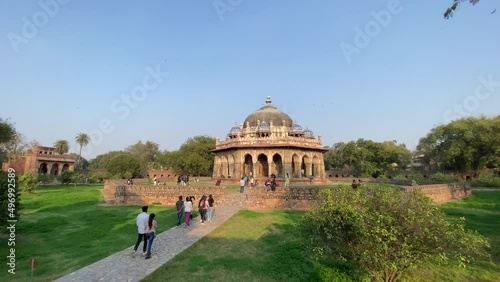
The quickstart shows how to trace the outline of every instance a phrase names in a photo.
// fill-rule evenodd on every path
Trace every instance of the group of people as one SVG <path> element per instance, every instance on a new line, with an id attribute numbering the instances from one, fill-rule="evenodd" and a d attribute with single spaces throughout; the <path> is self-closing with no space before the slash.
<path id="1" fill-rule="evenodd" d="M 143 206 L 142 211 L 137 217 L 136 222 L 138 230 L 138 237 L 135 245 L 133 249 L 133 255 L 134 257 L 141 242 L 144 241 L 143 246 L 143 254 L 146 260 L 147 259 L 151 258 L 151 251 L 153 242 L 156 235 L 157 224 L 154 213 L 148 214 L 148 206 Z M 184 227 L 188 227 L 193 219 L 192 210 L 193 212 L 193 203 L 195 203 L 195 197 L 193 196 L 186 197 L 186 201 L 183 201 L 183 196 L 180 196 L 176 203 L 177 219 L 176 227 L 181 226 L 182 217 L 184 214 Z M 215 215 L 215 201 L 212 195 L 207 196 L 203 195 L 197 204 L 198 210 L 199 211 L 202 225 L 206 222 L 211 222 Z"/>
<path id="2" fill-rule="evenodd" d="M 177 178 L 177 184 L 180 185 L 185 186 L 189 186 L 189 175 L 179 175 Z"/>
<path id="3" fill-rule="evenodd" d="M 194 196 L 186 197 L 186 201 L 183 201 L 183 196 L 179 196 L 179 200 L 176 202 L 177 218 L 177 227 L 181 226 L 182 217 L 184 213 L 184 225 L 185 229 L 189 225 L 192 220 L 192 212 L 195 206 L 196 201 Z M 200 214 L 201 222 L 202 225 L 213 220 L 215 213 L 215 201 L 212 195 L 207 196 L 203 195 L 196 205 Z"/>

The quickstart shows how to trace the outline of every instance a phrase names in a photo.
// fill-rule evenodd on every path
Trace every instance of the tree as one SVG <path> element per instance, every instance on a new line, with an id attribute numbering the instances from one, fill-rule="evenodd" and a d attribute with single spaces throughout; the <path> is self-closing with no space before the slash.
<path id="1" fill-rule="evenodd" d="M 39 181 L 38 181 L 36 176 L 30 173 L 25 173 L 19 177 L 19 185 L 22 191 L 32 193 L 39 185 Z"/>
<path id="2" fill-rule="evenodd" d="M 169 169 L 173 167 L 175 161 L 176 153 L 175 151 L 169 151 L 165 150 L 159 155 L 155 163 L 154 168 L 157 169 L 163 168 L 165 169 Z"/>
<path id="3" fill-rule="evenodd" d="M 7 120 L 2 120 L 4 119 L 0 118 L 0 144 L 6 143 L 10 141 L 15 133 L 15 129 L 12 123 L 11 123 Z"/>
<path id="4" fill-rule="evenodd" d="M 69 148 L 69 144 L 67 140 L 57 140 L 54 144 L 55 149 L 58 154 L 62 155 L 68 152 L 70 147 Z"/>
<path id="5" fill-rule="evenodd" d="M 84 133 L 80 133 L 75 137 L 75 141 L 80 145 L 80 148 L 77 162 L 77 166 L 79 165 L 81 157 L 81 152 L 83 147 L 88 145 L 90 141 L 90 137 L 88 134 Z"/>
<path id="6" fill-rule="evenodd" d="M 143 144 L 142 141 L 138 141 L 137 143 L 126 148 L 125 151 L 129 153 L 135 157 L 139 162 L 141 166 L 141 171 L 145 171 L 153 167 L 158 157 L 161 153 L 160 149 L 158 144 L 151 141 L 147 141 Z"/>
<path id="7" fill-rule="evenodd" d="M 84 170 L 88 168 L 89 166 L 89 161 L 84 158 L 85 157 L 80 157 L 79 154 L 74 153 L 70 153 L 67 155 L 75 159 L 81 158 L 80 159 L 79 163 L 76 164 L 75 169 L 76 170 Z"/>
<path id="8" fill-rule="evenodd" d="M 491 165 L 500 158 L 500 140 L 499 136 L 500 128 L 500 116 L 492 118 L 482 117 L 478 118 L 474 117 L 468 117 L 453 121 L 448 124 L 436 126 L 424 137 L 419 140 L 418 151 L 425 155 L 425 159 L 427 163 L 434 162 L 440 164 L 441 170 L 451 170 L 457 172 L 462 172 L 472 171 L 476 174 L 487 165 Z"/>
<path id="9" fill-rule="evenodd" d="M 480 1 L 478 0 L 453 0 L 453 4 L 445 11 L 444 16 L 445 19 L 450 19 L 448 18 L 453 17 L 454 12 L 458 9 L 459 9 L 461 4 L 459 3 L 463 2 L 468 1 L 473 5 L 477 4 Z"/>
<path id="10" fill-rule="evenodd" d="M 489 246 L 487 239 L 475 232 L 465 229 L 465 219 L 449 220 L 439 206 L 433 204 L 431 200 L 420 192 L 410 193 L 391 188 L 381 189 L 359 188 L 355 191 L 348 186 L 334 189 L 323 189 L 320 193 L 318 205 L 306 213 L 300 224 L 300 229 L 306 237 L 306 249 L 315 257 L 331 263 L 343 262 L 357 269 L 360 276 L 369 275 L 373 281 L 397 281 L 406 270 L 430 263 L 450 262 L 454 261 L 461 266 L 479 256 L 488 256 L 486 250 Z"/>
<path id="11" fill-rule="evenodd" d="M 215 138 L 207 136 L 197 136 L 188 139 L 172 157 L 173 169 L 178 173 L 184 173 L 193 175 L 206 176 L 210 175 L 213 168 L 214 159 L 215 155 L 211 150 L 215 149 Z"/>
<path id="12" fill-rule="evenodd" d="M 411 162 L 411 153 L 404 144 L 399 144 L 395 141 L 386 141 L 381 143 L 363 139 L 358 139 L 356 142 L 352 141 L 345 143 L 336 143 L 325 155 L 325 163 L 332 169 L 356 171 L 358 174 L 375 177 L 389 173 L 397 169 L 405 169 Z"/>
<path id="13" fill-rule="evenodd" d="M 126 152 L 120 151 L 110 151 L 110 152 L 103 154 L 97 156 L 89 161 L 89 168 L 94 169 L 106 169 L 107 166 L 111 160 L 112 159 L 117 156 L 123 154 L 127 154 Z"/>
<path id="14" fill-rule="evenodd" d="M 141 174 L 141 167 L 139 162 L 133 155 L 129 154 L 120 154 L 112 159 L 107 166 L 107 171 L 113 175 L 118 175 L 124 179 L 126 173 L 129 177 L 131 174 L 133 178 Z"/>

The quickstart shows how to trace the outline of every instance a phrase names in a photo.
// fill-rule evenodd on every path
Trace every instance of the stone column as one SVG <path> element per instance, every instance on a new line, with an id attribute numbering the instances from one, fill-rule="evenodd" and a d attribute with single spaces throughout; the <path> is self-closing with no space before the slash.
<path id="1" fill-rule="evenodd" d="M 308 176 L 312 175 L 312 163 L 306 163 L 306 165 L 305 163 L 306 167 L 305 171 L 306 177 L 310 177 Z"/>

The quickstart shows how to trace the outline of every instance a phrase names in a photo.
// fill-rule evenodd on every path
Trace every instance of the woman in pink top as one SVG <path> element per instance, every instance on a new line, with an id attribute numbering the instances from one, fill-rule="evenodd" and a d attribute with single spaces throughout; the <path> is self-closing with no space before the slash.
<path id="1" fill-rule="evenodd" d="M 157 223 L 154 219 L 156 214 L 152 213 L 149 215 L 149 219 L 145 227 L 145 232 L 146 238 L 148 241 L 147 251 L 145 259 L 147 259 L 151 258 L 151 250 L 153 241 L 155 237 L 156 227 L 157 229 Z"/>

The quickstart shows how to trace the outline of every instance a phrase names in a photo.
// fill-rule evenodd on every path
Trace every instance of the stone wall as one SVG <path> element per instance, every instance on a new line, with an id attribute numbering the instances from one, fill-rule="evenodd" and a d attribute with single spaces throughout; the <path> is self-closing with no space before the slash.
<path id="1" fill-rule="evenodd" d="M 245 194 L 235 193 L 228 194 L 225 187 L 217 187 L 213 186 L 209 187 L 169 186 L 128 186 L 119 181 L 106 181 L 103 192 L 106 203 L 140 205 L 157 204 L 169 206 L 175 205 L 179 195 L 185 196 L 195 196 L 197 201 L 204 195 L 212 194 L 216 202 L 216 206 L 225 205 L 241 205 L 247 208 L 254 209 L 282 209 L 305 210 L 309 209 L 317 202 L 320 189 L 314 186 L 308 187 L 289 188 L 279 187 L 274 191 L 267 191 L 265 187 L 251 188 L 246 188 Z M 421 191 L 435 202 L 439 204 L 471 196 L 472 191 L 469 185 L 465 184 L 439 184 L 435 185 L 407 186 L 400 186 L 404 191 L 408 192 Z"/>
<path id="2" fill-rule="evenodd" d="M 204 195 L 212 194 L 217 204 L 223 203 L 226 195 L 226 187 L 204 187 L 198 186 L 194 187 L 184 186 L 133 186 L 121 185 L 115 186 L 114 204 L 124 204 L 139 205 L 158 204 L 168 206 L 173 206 L 177 202 L 178 197 L 182 195 L 184 199 L 188 196 L 194 196 L 197 201 Z"/>
<path id="3" fill-rule="evenodd" d="M 431 185 L 409 186 L 404 186 L 403 189 L 408 192 L 420 191 L 433 200 L 434 202 L 439 204 L 468 197 L 472 195 L 472 190 L 469 184 L 455 183 L 451 184 L 439 184 Z"/>

